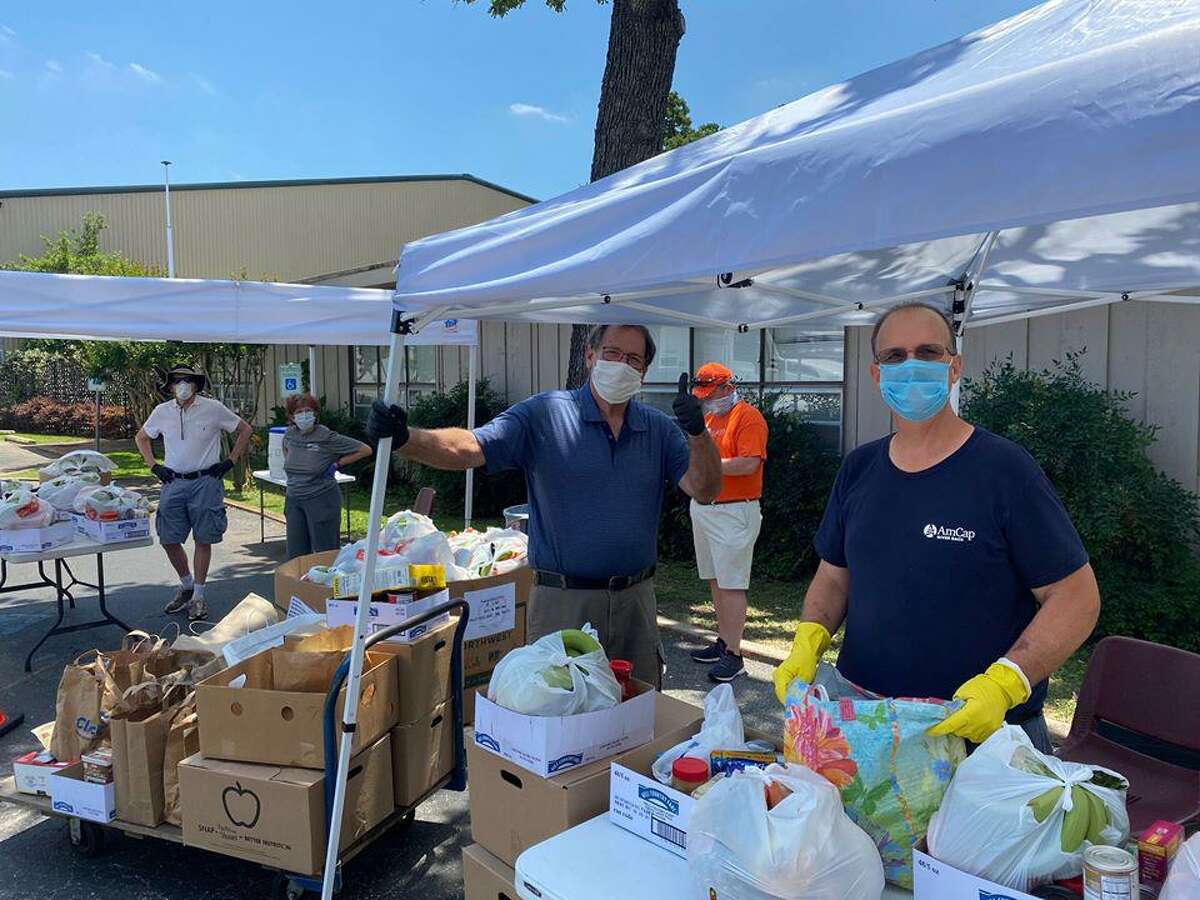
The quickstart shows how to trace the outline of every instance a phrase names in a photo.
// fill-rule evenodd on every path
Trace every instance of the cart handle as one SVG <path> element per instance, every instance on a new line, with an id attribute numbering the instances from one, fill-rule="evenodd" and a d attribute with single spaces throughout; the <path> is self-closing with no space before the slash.
<path id="1" fill-rule="evenodd" d="M 448 789 L 462 792 L 466 787 L 466 766 L 463 736 L 463 703 L 462 644 L 470 616 L 470 607 L 465 599 L 457 598 L 438 604 L 425 612 L 375 632 L 364 639 L 364 652 L 378 643 L 454 610 L 460 610 L 460 615 L 453 639 L 451 667 L 451 697 L 454 752 L 454 767 Z M 348 651 L 335 672 L 324 704 L 325 796 L 325 832 L 327 841 L 330 829 L 337 771 L 338 755 L 336 719 L 339 693 L 348 675 L 351 655 Z"/>

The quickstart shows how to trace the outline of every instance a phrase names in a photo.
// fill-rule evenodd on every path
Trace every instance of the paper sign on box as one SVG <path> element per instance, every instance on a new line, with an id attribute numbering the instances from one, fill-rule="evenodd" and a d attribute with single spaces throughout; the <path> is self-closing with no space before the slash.
<path id="1" fill-rule="evenodd" d="M 482 694 L 476 698 L 474 739 L 476 744 L 536 774 L 547 777 L 648 742 L 654 737 L 655 693 L 648 685 L 641 685 L 642 693 L 612 708 L 565 717 L 549 717 L 525 715 L 499 706 Z"/>
<path id="2" fill-rule="evenodd" d="M 384 603 L 374 602 L 370 603 L 368 633 L 373 633 L 424 613 L 436 606 L 449 600 L 448 591 L 444 590 L 426 597 L 394 603 Z M 344 625 L 355 625 L 358 601 L 349 599 L 330 599 L 326 605 L 326 625 L 331 629 Z M 411 642 L 448 621 L 450 615 L 446 613 L 436 618 L 389 638 L 397 642 Z"/>
<path id="3" fill-rule="evenodd" d="M 962 871 L 938 860 L 919 850 L 913 849 L 914 900 L 1038 900 L 1031 895 Z"/>
<path id="4" fill-rule="evenodd" d="M 503 632 L 512 630 L 515 626 L 516 612 L 516 584 L 509 582 L 481 590 L 464 591 L 463 596 L 470 608 L 470 616 L 464 640 L 478 640 Z"/>

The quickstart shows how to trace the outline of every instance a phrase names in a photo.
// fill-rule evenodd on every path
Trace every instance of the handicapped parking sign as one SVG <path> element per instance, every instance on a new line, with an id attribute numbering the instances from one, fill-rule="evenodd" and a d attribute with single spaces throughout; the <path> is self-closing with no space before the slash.
<path id="1" fill-rule="evenodd" d="M 303 376 L 302 363 L 281 363 L 279 367 L 279 382 L 281 399 L 303 392 L 302 380 Z"/>

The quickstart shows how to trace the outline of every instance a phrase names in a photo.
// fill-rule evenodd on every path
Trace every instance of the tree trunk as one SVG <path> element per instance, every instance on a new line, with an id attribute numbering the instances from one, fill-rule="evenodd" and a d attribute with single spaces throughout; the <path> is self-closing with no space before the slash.
<path id="1" fill-rule="evenodd" d="M 597 180 L 657 155 L 662 149 L 668 96 L 672 85 L 677 50 L 685 30 L 684 18 L 677 0 L 613 0 L 613 5 L 606 65 L 603 77 L 596 125 L 591 180 Z M 586 379 L 584 357 L 588 325 L 573 326 L 568 373 L 568 387 L 577 387 Z"/>

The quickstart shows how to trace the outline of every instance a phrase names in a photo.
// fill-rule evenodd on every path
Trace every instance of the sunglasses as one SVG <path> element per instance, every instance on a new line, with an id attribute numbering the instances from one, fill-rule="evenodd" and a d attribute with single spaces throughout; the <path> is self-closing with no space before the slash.
<path id="1" fill-rule="evenodd" d="M 918 346 L 911 352 L 904 348 L 899 347 L 885 348 L 876 352 L 875 357 L 875 362 L 880 365 L 890 365 L 904 363 L 910 356 L 919 360 L 930 362 L 940 361 L 955 354 L 947 346 L 939 344 L 923 344 Z"/>

